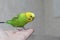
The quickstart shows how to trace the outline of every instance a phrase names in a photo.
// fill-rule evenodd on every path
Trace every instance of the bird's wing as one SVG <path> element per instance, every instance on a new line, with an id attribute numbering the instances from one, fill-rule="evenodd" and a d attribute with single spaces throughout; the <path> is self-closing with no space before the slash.
<path id="1" fill-rule="evenodd" d="M 18 17 L 14 17 L 14 18 L 11 19 L 13 20 L 18 19 Z"/>

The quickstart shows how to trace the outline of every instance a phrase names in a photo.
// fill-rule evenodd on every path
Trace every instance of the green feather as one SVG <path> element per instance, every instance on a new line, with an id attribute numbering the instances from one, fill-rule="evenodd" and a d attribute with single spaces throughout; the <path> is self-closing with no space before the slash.
<path id="1" fill-rule="evenodd" d="M 28 23 L 27 19 L 24 13 L 20 14 L 18 15 L 20 16 L 12 18 L 12 20 L 9 20 L 6 22 L 14 27 L 24 27 L 24 25 Z"/>

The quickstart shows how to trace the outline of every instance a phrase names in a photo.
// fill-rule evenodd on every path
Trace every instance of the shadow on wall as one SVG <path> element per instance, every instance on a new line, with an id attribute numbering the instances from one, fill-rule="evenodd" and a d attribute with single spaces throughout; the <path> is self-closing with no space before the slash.
<path id="1" fill-rule="evenodd" d="M 58 37 L 50 35 L 46 35 L 42 36 L 42 39 L 47 40 L 60 40 L 60 37 Z"/>

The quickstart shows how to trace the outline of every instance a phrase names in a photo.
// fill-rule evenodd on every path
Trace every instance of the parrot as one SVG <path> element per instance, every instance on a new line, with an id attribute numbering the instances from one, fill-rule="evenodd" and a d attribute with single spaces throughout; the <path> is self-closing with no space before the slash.
<path id="1" fill-rule="evenodd" d="M 32 22 L 35 18 L 35 14 L 32 12 L 22 12 L 20 13 L 16 16 L 11 19 L 6 21 L 6 23 L 12 25 L 14 27 L 20 27 L 24 28 L 24 27 L 27 23 Z M 0 23 L 4 23 L 5 22 L 0 22 Z"/>

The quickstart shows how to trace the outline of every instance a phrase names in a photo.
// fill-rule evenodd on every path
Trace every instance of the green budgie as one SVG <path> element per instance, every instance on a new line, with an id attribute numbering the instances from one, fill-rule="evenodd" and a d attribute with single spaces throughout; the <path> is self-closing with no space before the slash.
<path id="1" fill-rule="evenodd" d="M 34 20 L 35 16 L 35 14 L 31 12 L 24 12 L 26 13 L 21 13 L 17 15 L 18 16 L 11 19 L 12 20 L 7 20 L 7 22 L 5 23 L 12 25 L 14 27 L 20 27 L 24 28 L 24 24 L 25 25 L 30 22 Z"/>

